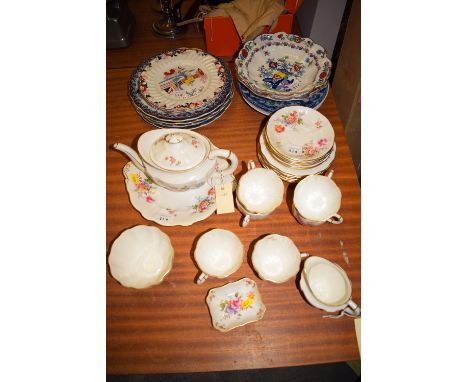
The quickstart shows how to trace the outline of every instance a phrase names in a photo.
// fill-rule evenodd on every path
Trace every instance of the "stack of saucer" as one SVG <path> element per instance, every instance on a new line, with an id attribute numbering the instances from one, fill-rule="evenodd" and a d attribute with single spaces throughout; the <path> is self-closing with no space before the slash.
<path id="1" fill-rule="evenodd" d="M 276 172 L 281 179 L 291 183 L 296 182 L 309 175 L 324 173 L 330 166 L 335 157 L 336 147 L 334 140 L 334 130 L 328 119 L 316 110 L 301 106 L 291 106 L 279 110 L 270 117 L 260 136 L 258 144 L 258 153 L 259 159 L 263 166 Z"/>
<path id="2" fill-rule="evenodd" d="M 322 105 L 329 91 L 328 79 L 331 71 L 331 62 L 327 57 L 323 47 L 306 38 L 281 32 L 274 34 L 264 34 L 246 43 L 240 51 L 235 63 L 235 67 L 238 75 L 238 83 L 241 94 L 247 104 L 257 111 L 266 115 L 270 115 L 281 108 L 296 105 L 317 109 Z"/>
<path id="3" fill-rule="evenodd" d="M 138 114 L 147 122 L 159 128 L 173 128 L 194 129 L 208 124 L 221 116 L 230 105 L 233 97 L 232 76 L 229 69 L 222 60 L 208 53 L 198 49 L 179 48 L 159 54 L 141 63 L 133 73 L 129 85 L 129 96 Z"/>

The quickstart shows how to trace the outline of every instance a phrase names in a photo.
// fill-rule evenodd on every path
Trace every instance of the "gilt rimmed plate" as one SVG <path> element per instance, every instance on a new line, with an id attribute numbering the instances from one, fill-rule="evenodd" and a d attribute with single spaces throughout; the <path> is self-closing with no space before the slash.
<path id="1" fill-rule="evenodd" d="M 285 100 L 304 97 L 306 95 L 323 88 L 326 84 L 330 75 L 332 65 L 326 54 L 325 49 L 311 40 L 296 35 L 280 32 L 273 34 L 263 34 L 244 44 L 235 61 L 235 67 L 238 75 L 238 79 L 254 93 L 260 96 L 271 98 L 275 100 Z"/>
<path id="2" fill-rule="evenodd" d="M 331 149 L 334 143 L 335 134 L 332 126 L 328 119 L 321 113 L 313 109 L 300 106 L 291 106 L 276 111 L 269 119 L 266 128 L 266 135 L 273 150 L 279 153 L 279 156 L 285 156 L 296 160 L 311 161 L 321 157 Z"/>
<path id="3" fill-rule="evenodd" d="M 222 332 L 226 332 L 236 328 L 262 319 L 266 310 L 266 308 L 263 302 L 256 282 L 248 278 L 244 278 L 234 282 L 230 283 L 220 287 L 210 289 L 206 298 L 206 302 L 208 306 L 212 320 L 213 327 Z"/>
<path id="4" fill-rule="evenodd" d="M 146 113 L 162 119 L 175 120 L 190 118 L 196 118 L 210 112 L 224 101 L 232 86 L 232 76 L 229 69 L 222 60 L 203 51 L 198 49 L 179 48 L 156 55 L 142 62 L 134 71 L 129 81 L 129 95 L 135 106 Z M 187 50 L 212 59 L 217 70 L 215 79 L 206 69 L 200 68 L 203 73 L 197 71 L 197 62 L 189 61 L 184 67 L 178 59 L 178 64 L 168 69 L 156 64 L 161 60 L 170 60 L 180 55 L 184 55 Z M 157 94 L 162 98 L 161 92 L 174 94 L 175 90 L 170 90 L 172 85 L 174 89 L 181 87 L 177 92 L 178 96 L 173 96 L 172 101 L 156 101 L 152 99 Z M 173 68 L 175 72 L 166 76 L 169 81 L 156 84 L 158 78 L 154 72 L 153 65 L 163 71 L 158 74 L 161 78 L 165 77 L 165 73 L 170 73 Z M 151 70 L 152 76 L 151 86 L 144 74 L 144 70 Z M 190 90 L 191 87 L 195 87 L 199 82 L 199 88 Z M 188 91 L 183 99 L 183 89 Z M 212 84 L 219 84 L 214 90 Z M 158 85 L 160 92 L 155 92 Z M 196 71 L 193 74 L 190 68 Z M 149 94 L 148 89 L 153 89 Z M 165 97 L 172 97 L 170 94 Z M 169 86 L 172 80 L 173 84 Z"/>
<path id="5" fill-rule="evenodd" d="M 196 222 L 206 219 L 216 211 L 216 201 L 214 188 L 207 184 L 199 188 L 181 192 L 171 191 L 157 185 L 141 171 L 131 162 L 124 165 L 123 172 L 127 190 L 132 206 L 146 219 L 164 226 L 189 226 Z M 217 159 L 218 165 L 215 170 L 219 172 L 225 169 L 229 166 L 228 162 L 221 158 Z"/>
<path id="6" fill-rule="evenodd" d="M 266 146 L 263 135 L 262 133 L 259 138 L 258 144 L 258 148 L 259 156 L 263 156 L 263 160 L 267 162 L 267 166 L 271 169 L 275 171 L 278 175 L 282 174 L 286 177 L 294 178 L 296 182 L 298 180 L 304 177 L 309 175 L 318 174 L 327 170 L 335 158 L 336 154 L 336 144 L 333 144 L 332 148 L 329 155 L 326 160 L 318 165 L 313 167 L 309 169 L 298 169 L 289 167 L 277 161 L 271 154 Z"/>

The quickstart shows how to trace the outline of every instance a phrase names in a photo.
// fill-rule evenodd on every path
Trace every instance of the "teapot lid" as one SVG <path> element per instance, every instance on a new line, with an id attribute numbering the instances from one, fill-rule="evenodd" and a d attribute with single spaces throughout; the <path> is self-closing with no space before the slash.
<path id="1" fill-rule="evenodd" d="M 205 158 L 208 152 L 207 143 L 202 141 L 198 136 L 183 132 L 179 132 L 175 133 L 169 133 L 156 140 L 150 150 L 150 155 L 153 162 L 162 169 L 178 171 L 188 170 L 200 164 Z"/>

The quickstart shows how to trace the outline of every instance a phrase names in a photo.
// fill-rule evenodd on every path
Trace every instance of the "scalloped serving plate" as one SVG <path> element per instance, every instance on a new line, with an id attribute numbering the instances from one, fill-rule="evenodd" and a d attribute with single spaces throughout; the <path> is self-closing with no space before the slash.
<path id="1" fill-rule="evenodd" d="M 210 289 L 206 298 L 206 302 L 208 306 L 212 320 L 213 327 L 222 332 L 226 332 L 236 328 L 262 319 L 266 310 L 266 308 L 263 302 L 256 282 L 248 278 L 244 278 L 234 282 L 230 283 L 220 287 Z"/>
<path id="2" fill-rule="evenodd" d="M 159 108 L 170 109 L 192 108 L 191 104 L 201 106 L 216 96 L 223 87 L 225 83 L 224 71 L 218 71 L 222 66 L 215 57 L 205 52 L 194 49 L 176 49 L 161 54 L 153 59 L 142 71 L 140 75 L 140 94 L 151 104 Z"/>
<path id="3" fill-rule="evenodd" d="M 188 226 L 194 223 L 205 219 L 212 215 L 216 209 L 216 201 L 214 189 L 206 183 L 202 188 L 180 192 L 170 191 L 162 187 L 157 185 L 150 179 L 131 162 L 128 162 L 123 169 L 127 191 L 132 205 L 146 219 L 164 226 Z M 219 158 L 216 171 L 220 172 L 229 166 L 228 162 L 224 159 Z"/>

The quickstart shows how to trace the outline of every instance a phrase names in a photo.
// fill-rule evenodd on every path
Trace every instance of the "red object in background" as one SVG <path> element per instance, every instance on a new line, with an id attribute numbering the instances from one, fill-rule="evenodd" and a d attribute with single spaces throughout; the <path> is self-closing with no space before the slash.
<path id="1" fill-rule="evenodd" d="M 223 57 L 232 57 L 237 53 L 241 46 L 241 41 L 233 21 L 231 17 L 205 17 L 204 21 L 205 39 L 207 51 L 215 55 Z M 287 13 L 281 14 L 278 18 L 278 23 L 270 33 L 283 32 L 290 33 L 292 28 L 293 16 L 301 4 L 303 0 L 286 0 L 285 5 L 285 9 Z M 267 33 L 269 28 L 265 26 L 263 33 Z"/>

